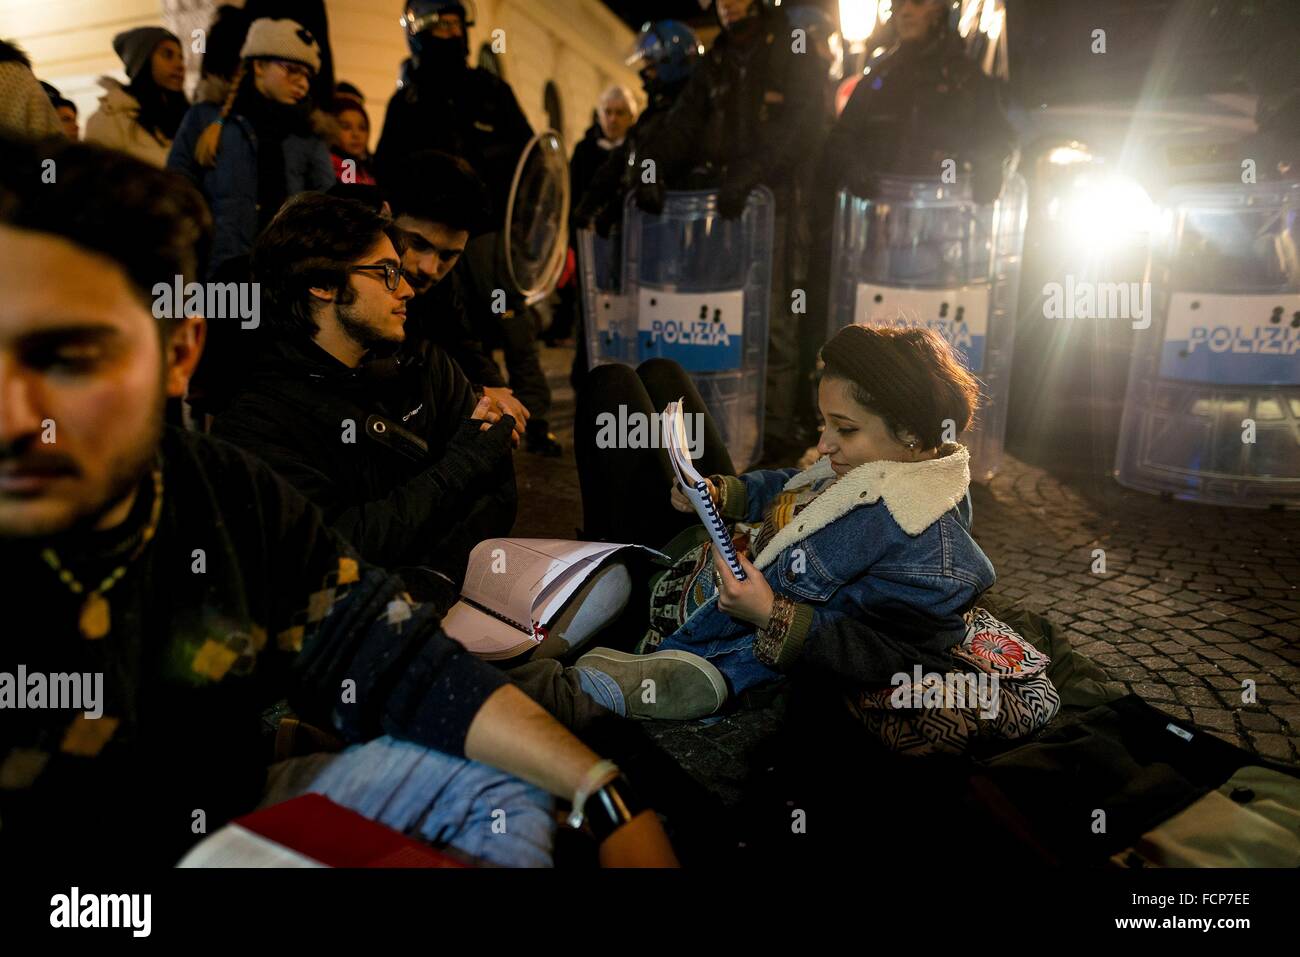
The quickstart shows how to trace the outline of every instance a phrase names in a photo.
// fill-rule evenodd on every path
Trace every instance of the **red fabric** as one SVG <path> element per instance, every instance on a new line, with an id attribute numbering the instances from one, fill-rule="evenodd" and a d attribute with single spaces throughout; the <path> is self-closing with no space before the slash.
<path id="1" fill-rule="evenodd" d="M 234 823 L 332 868 L 421 867 L 457 868 L 467 866 L 452 858 L 316 794 L 307 794 L 236 819 Z"/>
<path id="2" fill-rule="evenodd" d="M 357 162 L 355 169 L 355 185 L 376 185 L 376 181 L 364 164 Z M 336 178 L 341 182 L 343 173 L 343 165 L 345 158 L 331 151 L 330 156 Z"/>

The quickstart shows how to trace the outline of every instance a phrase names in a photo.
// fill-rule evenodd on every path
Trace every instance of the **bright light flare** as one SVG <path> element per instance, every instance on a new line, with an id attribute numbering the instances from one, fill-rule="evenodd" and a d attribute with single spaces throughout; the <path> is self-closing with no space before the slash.
<path id="1" fill-rule="evenodd" d="M 851 44 L 860 44 L 865 42 L 875 28 L 878 12 L 878 0 L 839 0 L 840 31 L 845 41 Z"/>
<path id="2" fill-rule="evenodd" d="M 1066 238 L 1077 245 L 1096 250 L 1113 249 L 1134 243 L 1147 241 L 1158 222 L 1159 212 L 1146 190 L 1136 180 L 1124 175 L 1088 172 L 1077 175 L 1065 192 L 1049 201 L 1048 213 L 1058 224 Z"/>

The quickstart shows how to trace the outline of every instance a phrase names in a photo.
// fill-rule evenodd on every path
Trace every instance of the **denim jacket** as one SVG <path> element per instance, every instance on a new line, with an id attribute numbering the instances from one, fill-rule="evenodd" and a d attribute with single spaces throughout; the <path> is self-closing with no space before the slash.
<path id="1" fill-rule="evenodd" d="M 208 200 L 214 223 L 212 246 L 206 275 L 211 277 L 224 262 L 250 252 L 258 231 L 258 183 L 257 138 L 250 122 L 233 113 L 223 126 L 216 165 L 211 168 L 201 166 L 195 158 L 194 149 L 200 134 L 220 117 L 220 107 L 213 103 L 196 103 L 183 118 L 167 160 L 167 167 L 184 175 L 200 188 Z M 310 190 L 324 191 L 334 184 L 335 178 L 327 146 L 317 138 L 290 134 L 283 139 L 284 164 L 287 196 Z"/>
<path id="2" fill-rule="evenodd" d="M 724 479 L 723 512 L 730 519 L 761 523 L 766 508 L 782 490 L 809 487 L 824 490 L 773 537 L 753 561 L 775 593 L 798 603 L 791 631 L 795 646 L 814 645 L 822 632 L 845 634 L 844 624 L 863 624 L 857 634 L 886 633 L 893 639 L 931 649 L 952 647 L 963 639 L 966 629 L 962 616 L 996 580 L 991 563 L 970 535 L 969 454 L 963 446 L 951 445 L 940 458 L 913 463 L 877 462 L 862 465 L 837 480 L 826 459 L 804 472 L 793 469 L 754 472 Z M 747 652 L 733 670 L 724 661 L 753 643 L 754 626 L 719 611 L 714 594 L 659 646 L 689 650 L 715 661 L 737 691 L 777 674 Z"/>

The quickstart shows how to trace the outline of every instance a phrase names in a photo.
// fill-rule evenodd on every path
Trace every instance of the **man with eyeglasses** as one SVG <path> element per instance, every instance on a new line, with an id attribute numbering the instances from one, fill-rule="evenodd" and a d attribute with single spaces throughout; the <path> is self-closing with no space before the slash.
<path id="1" fill-rule="evenodd" d="M 517 499 L 511 452 L 514 421 L 489 399 L 479 399 L 461 371 L 441 349 L 424 339 L 404 350 L 408 305 L 415 293 L 402 270 L 403 233 L 384 217 L 359 201 L 306 193 L 287 203 L 258 239 L 252 257 L 252 275 L 261 285 L 270 340 L 250 371 L 241 395 L 214 420 L 213 433 L 257 455 L 320 507 L 328 523 L 354 545 L 366 560 L 401 572 L 415 595 L 447 607 L 459 590 L 471 548 L 483 539 L 508 535 L 515 518 Z"/>

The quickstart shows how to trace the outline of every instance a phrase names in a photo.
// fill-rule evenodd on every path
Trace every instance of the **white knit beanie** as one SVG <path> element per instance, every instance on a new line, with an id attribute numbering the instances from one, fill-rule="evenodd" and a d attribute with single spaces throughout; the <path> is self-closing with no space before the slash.
<path id="1" fill-rule="evenodd" d="M 241 59 L 258 58 L 274 58 L 298 62 L 311 67 L 315 72 L 319 72 L 321 64 L 320 49 L 312 33 L 300 24 L 290 19 L 279 19 L 261 18 L 253 22 L 250 26 L 240 53 Z"/>

